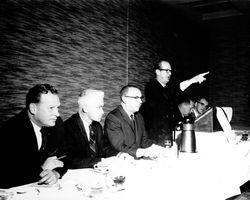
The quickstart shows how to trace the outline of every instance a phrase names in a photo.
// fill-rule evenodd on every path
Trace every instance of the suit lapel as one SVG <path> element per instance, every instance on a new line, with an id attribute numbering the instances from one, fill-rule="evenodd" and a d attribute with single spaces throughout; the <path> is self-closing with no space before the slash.
<path id="1" fill-rule="evenodd" d="M 138 134 L 138 130 L 137 132 L 138 126 L 137 121 L 137 117 L 138 116 L 134 115 L 135 124 L 135 128 L 134 129 L 131 121 L 128 115 L 122 107 L 123 106 L 119 106 L 119 109 L 124 120 L 129 126 L 131 130 L 131 132 L 135 133 L 134 134 L 136 144 L 137 143 L 139 142 L 137 140 L 139 139 Z"/>
<path id="2" fill-rule="evenodd" d="M 82 137 L 83 135 L 85 142 L 86 140 L 89 145 L 89 139 L 88 139 L 86 131 L 83 123 L 79 115 L 80 114 L 78 114 L 76 122 L 78 127 L 79 127 L 79 128 L 81 132 Z M 98 145 L 99 147 L 98 142 L 98 136 L 96 128 L 93 124 L 92 126 L 92 129 L 94 133 L 96 138 L 95 137 L 96 147 L 96 152 L 98 152 Z"/>
<path id="3" fill-rule="evenodd" d="M 29 118 L 26 110 L 23 110 L 21 115 L 22 117 L 23 123 L 25 127 L 25 134 L 27 134 L 27 139 L 28 137 L 30 141 L 28 141 L 26 142 L 31 144 L 28 144 L 33 146 L 31 147 L 35 150 L 33 151 L 39 151 L 38 149 L 38 145 L 36 136 L 34 128 Z"/>
<path id="4" fill-rule="evenodd" d="M 122 107 L 122 106 L 117 107 L 119 108 L 119 112 L 120 111 L 122 116 L 124 120 L 130 127 L 133 132 L 135 132 L 132 125 L 131 121 L 128 115 Z"/>
<path id="5" fill-rule="evenodd" d="M 76 120 L 77 125 L 79 128 L 82 135 L 87 142 L 88 140 L 85 128 L 83 123 L 79 115 L 79 113 Z"/>

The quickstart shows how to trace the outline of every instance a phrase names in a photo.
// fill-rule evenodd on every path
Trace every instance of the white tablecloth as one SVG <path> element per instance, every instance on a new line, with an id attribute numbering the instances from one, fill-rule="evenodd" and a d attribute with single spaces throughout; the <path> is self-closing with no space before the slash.
<path id="1" fill-rule="evenodd" d="M 16 200 L 23 199 L 27 200 L 70 199 L 78 200 L 87 199 L 120 199 L 158 199 L 181 200 L 185 199 L 200 200 L 222 200 L 240 193 L 239 186 L 250 179 L 249 173 L 250 161 L 249 156 L 250 146 L 250 142 L 242 142 L 238 144 L 229 144 L 226 139 L 224 134 L 220 133 L 210 133 L 196 132 L 197 153 L 179 153 L 178 157 L 177 154 L 173 149 L 166 150 L 168 155 L 157 160 L 142 160 L 126 161 L 111 157 L 103 162 L 109 170 L 108 174 L 97 172 L 92 169 L 69 170 L 59 182 L 59 183 L 52 187 L 45 187 L 28 185 L 9 189 L 8 191 L 13 193 L 12 199 Z M 125 176 L 125 183 L 114 185 L 111 178 L 115 176 Z"/>

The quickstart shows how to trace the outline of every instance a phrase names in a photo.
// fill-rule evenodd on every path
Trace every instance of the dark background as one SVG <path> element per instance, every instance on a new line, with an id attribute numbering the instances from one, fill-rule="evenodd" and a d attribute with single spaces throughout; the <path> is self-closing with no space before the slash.
<path id="1" fill-rule="evenodd" d="M 64 120 L 77 111 L 77 97 L 81 89 L 89 87 L 104 90 L 105 94 L 105 115 L 119 103 L 119 89 L 127 83 L 137 84 L 144 92 L 144 84 L 154 77 L 152 70 L 153 63 L 160 60 L 170 60 L 173 70 L 173 81 L 182 81 L 202 72 L 209 71 L 208 80 L 200 85 L 194 85 L 186 91 L 193 97 L 201 95 L 206 95 L 212 105 L 233 107 L 233 115 L 232 124 L 236 126 L 250 127 L 250 97 L 249 80 L 250 74 L 249 63 L 249 16 L 240 16 L 204 21 L 191 15 L 179 8 L 159 0 L 152 1 L 146 0 L 90 0 L 86 1 L 78 0 L 9 0 L 0 2 L 0 125 L 10 117 L 19 112 L 24 106 L 26 92 L 37 83 L 49 83 L 53 85 L 59 90 L 61 103 L 61 115 Z"/>

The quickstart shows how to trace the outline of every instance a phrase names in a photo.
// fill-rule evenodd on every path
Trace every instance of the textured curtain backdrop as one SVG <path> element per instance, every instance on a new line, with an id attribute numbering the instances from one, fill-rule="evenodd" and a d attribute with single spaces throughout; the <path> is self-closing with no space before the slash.
<path id="1" fill-rule="evenodd" d="M 126 84 L 126 39 L 127 1 L 83 1 L 79 0 L 67 1 L 40 0 L 28 1 L 10 1 L 1 2 L 1 22 L 0 75 L 1 80 L 0 91 L 0 119 L 1 123 L 11 116 L 18 112 L 23 108 L 26 94 L 29 88 L 38 83 L 49 83 L 55 86 L 60 92 L 61 106 L 61 115 L 65 119 L 77 110 L 77 95 L 81 89 L 91 87 L 104 90 L 106 94 L 106 103 L 105 107 L 108 111 L 115 106 L 119 101 L 118 94 L 120 87 Z"/>
<path id="2" fill-rule="evenodd" d="M 183 79 L 202 71 L 204 71 L 205 65 L 201 65 L 202 59 L 200 34 L 196 24 L 188 24 L 183 17 L 178 17 L 166 4 L 160 1 L 140 0 L 90 0 L 86 1 L 78 0 L 8 0 L 0 2 L 0 29 L 1 33 L 0 42 L 0 77 L 1 81 L 0 90 L 0 125 L 4 121 L 18 112 L 24 107 L 25 96 L 29 88 L 38 83 L 49 83 L 55 86 L 60 91 L 61 107 L 61 115 L 64 120 L 77 110 L 77 95 L 82 88 L 98 88 L 105 91 L 105 115 L 119 103 L 118 93 L 121 87 L 129 82 L 138 85 L 143 91 L 145 83 L 153 77 L 152 68 L 153 63 L 159 59 L 170 59 L 176 72 L 182 68 L 181 75 Z M 195 69 L 195 65 L 200 67 Z"/>
<path id="3" fill-rule="evenodd" d="M 0 125 L 10 117 L 19 112 L 24 106 L 26 92 L 37 83 L 49 83 L 53 85 L 59 90 L 61 102 L 60 114 L 64 120 L 77 111 L 77 97 L 81 89 L 90 87 L 105 90 L 105 115 L 119 103 L 119 89 L 129 82 L 138 86 L 143 90 L 146 82 L 153 78 L 152 64 L 160 59 L 170 59 L 173 69 L 173 76 L 178 80 L 183 80 L 205 71 L 210 70 L 212 78 L 208 76 L 208 81 L 202 85 L 198 85 L 198 89 L 190 93 L 195 95 L 203 93 L 213 99 L 209 102 L 225 106 L 232 106 L 234 110 L 233 122 L 237 124 L 249 125 L 249 101 L 245 95 L 249 95 L 248 83 L 249 65 L 243 65 L 250 59 L 243 52 L 249 36 L 249 29 L 236 29 L 237 24 L 244 26 L 245 23 L 236 23 L 231 25 L 229 30 L 220 25 L 204 29 L 204 23 L 199 19 L 192 17 L 192 13 L 183 12 L 176 7 L 169 5 L 163 0 L 23 0 L 0 0 Z M 228 85 L 221 78 L 221 72 L 228 71 L 229 63 L 231 67 L 226 80 L 235 80 L 231 90 L 228 90 Z M 237 66 L 237 73 L 242 76 L 235 76 L 235 62 Z M 240 36 L 230 35 L 232 29 Z M 238 81 L 237 77 L 244 77 L 243 81 Z M 241 33 L 248 37 L 241 38 Z M 228 57 L 234 58 L 232 63 Z M 228 41 L 235 41 L 228 45 Z M 235 97 L 240 100 L 235 102 Z M 210 31 L 217 34 L 209 34 Z"/>

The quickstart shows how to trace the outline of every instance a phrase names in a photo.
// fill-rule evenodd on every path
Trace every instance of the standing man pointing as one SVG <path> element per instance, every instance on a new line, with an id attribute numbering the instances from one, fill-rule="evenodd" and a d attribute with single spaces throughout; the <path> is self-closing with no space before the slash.
<path id="1" fill-rule="evenodd" d="M 178 85 L 175 85 L 172 81 L 171 83 L 172 69 L 170 63 L 167 61 L 161 61 L 155 65 L 154 70 L 156 78 L 150 82 L 146 84 L 145 90 L 146 102 L 144 106 L 144 110 L 142 111 L 144 118 L 149 137 L 154 140 L 158 143 L 162 143 L 164 139 L 165 140 L 172 140 L 172 133 L 174 124 L 173 121 L 175 110 L 177 107 L 177 99 L 181 92 L 188 88 L 188 87 L 194 83 L 201 83 L 205 80 L 204 76 L 208 74 L 209 72 L 204 73 L 197 75 L 192 78 L 182 82 Z"/>

